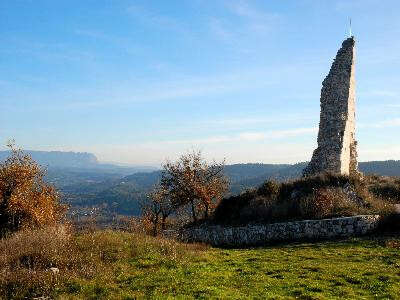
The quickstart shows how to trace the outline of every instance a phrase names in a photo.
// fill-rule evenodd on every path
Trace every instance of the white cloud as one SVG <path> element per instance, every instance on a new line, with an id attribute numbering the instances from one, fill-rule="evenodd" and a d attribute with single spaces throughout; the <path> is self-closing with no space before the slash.
<path id="1" fill-rule="evenodd" d="M 362 147 L 358 149 L 359 155 L 359 161 L 369 161 L 376 160 L 378 161 L 394 159 L 396 160 L 400 159 L 399 155 L 400 151 L 400 145 L 380 145 L 378 146 L 374 146 Z"/>
<path id="2" fill-rule="evenodd" d="M 395 118 L 393 119 L 387 120 L 379 122 L 375 124 L 375 127 L 379 128 L 394 127 L 400 126 L 400 118 Z"/>
<path id="3" fill-rule="evenodd" d="M 354 10 L 358 10 L 364 9 L 371 6 L 376 6 L 381 4 L 381 0 L 340 0 L 335 3 L 335 6 L 336 10 L 341 11 L 348 12 Z"/>
<path id="4" fill-rule="evenodd" d="M 209 28 L 212 33 L 223 41 L 233 43 L 240 52 L 250 52 L 253 51 L 243 46 L 243 41 L 251 37 L 265 36 L 267 34 L 278 29 L 283 20 L 282 16 L 277 13 L 263 11 L 259 8 L 252 5 L 247 1 L 224 1 L 224 6 L 230 14 L 232 14 L 235 18 L 232 22 L 232 18 L 212 17 L 209 21 Z"/>
<path id="5" fill-rule="evenodd" d="M 229 25 L 224 22 L 224 20 L 214 17 L 210 19 L 209 23 L 209 27 L 212 33 L 219 38 L 225 41 L 232 41 L 235 34 L 230 28 L 229 30 Z"/>
<path id="6" fill-rule="evenodd" d="M 248 24 L 248 28 L 255 32 L 260 32 L 258 33 L 266 32 L 274 28 L 277 22 L 281 22 L 281 16 L 276 13 L 264 12 L 257 8 L 250 5 L 249 1 L 230 1 L 226 3 L 227 7 L 235 14 L 240 17 L 247 19 Z"/>
<path id="7" fill-rule="evenodd" d="M 240 117 L 234 118 L 218 119 L 206 120 L 201 123 L 203 124 L 213 126 L 221 126 L 224 128 L 233 128 L 246 126 L 251 125 L 258 125 L 265 124 L 289 122 L 300 121 L 307 121 L 314 120 L 314 117 L 307 114 L 302 114 L 286 113 L 283 115 L 277 115 L 261 117 L 256 116 L 254 117 Z"/>
<path id="8" fill-rule="evenodd" d="M 399 95 L 399 93 L 395 91 L 391 90 L 371 90 L 373 91 L 364 92 L 360 95 L 370 96 L 374 96 L 391 97 L 398 97 Z"/>
<path id="9" fill-rule="evenodd" d="M 131 89 L 133 82 L 121 83 L 119 87 L 115 87 L 113 92 L 107 94 L 100 99 L 96 94 L 103 93 L 100 89 L 94 92 L 86 91 L 85 94 L 89 95 L 94 100 L 83 100 L 82 95 L 70 96 L 72 98 L 66 100 L 62 106 L 46 106 L 45 109 L 73 109 L 90 108 L 121 105 L 139 102 L 148 102 L 187 99 L 200 96 L 216 96 L 234 92 L 270 86 L 278 83 L 278 79 L 276 79 L 276 72 L 272 69 L 260 69 L 258 70 L 233 72 L 224 74 L 206 76 L 202 77 L 194 77 L 153 84 L 149 84 L 143 88 L 139 87 Z"/>
<path id="10" fill-rule="evenodd" d="M 186 30 L 187 26 L 183 26 L 177 19 L 163 15 L 157 12 L 148 10 L 143 7 L 136 5 L 132 5 L 127 8 L 127 12 L 134 18 L 139 21 L 143 24 L 150 26 L 155 27 L 162 30 L 172 30 L 176 32 L 187 33 L 188 31 Z"/>
<path id="11" fill-rule="evenodd" d="M 296 163 L 301 161 L 305 161 L 310 159 L 314 146 L 312 143 L 307 144 L 286 142 L 276 143 L 261 143 L 256 145 L 251 142 L 234 143 L 234 146 L 224 146 L 216 142 L 212 144 L 194 145 L 158 143 L 160 142 L 139 144 L 119 145 L 94 145 L 78 147 L 74 147 L 74 151 L 85 151 L 94 153 L 98 157 L 100 161 L 112 161 L 122 163 L 149 165 L 158 166 L 167 159 L 174 160 L 191 149 L 202 151 L 204 157 L 208 160 L 215 160 L 219 161 L 226 159 L 227 164 L 236 163 L 250 162 L 273 163 Z"/>
<path id="12" fill-rule="evenodd" d="M 75 29 L 75 34 L 92 38 L 99 39 L 106 39 L 106 40 L 110 39 L 110 36 L 107 35 L 102 32 L 94 30 L 81 29 L 77 29 L 76 31 Z"/>
<path id="13" fill-rule="evenodd" d="M 274 130 L 263 132 L 245 132 L 233 135 L 213 136 L 208 137 L 204 138 L 194 139 L 172 140 L 161 142 L 159 143 L 163 144 L 178 144 L 193 145 L 216 144 L 236 142 L 250 142 L 267 140 L 274 139 L 279 139 L 307 135 L 316 133 L 318 129 L 315 127 L 310 128 L 300 128 L 284 130 Z"/>
<path id="14" fill-rule="evenodd" d="M 375 122 L 371 122 L 367 124 L 363 123 L 361 123 L 357 126 L 360 128 L 383 128 L 396 127 L 400 126 L 400 118 L 392 118 L 394 119 L 390 119 L 382 121 Z"/>

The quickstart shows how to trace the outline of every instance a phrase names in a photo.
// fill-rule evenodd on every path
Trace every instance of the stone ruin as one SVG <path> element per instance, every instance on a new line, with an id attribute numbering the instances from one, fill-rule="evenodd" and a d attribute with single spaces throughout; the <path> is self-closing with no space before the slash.
<path id="1" fill-rule="evenodd" d="M 318 139 L 318 148 L 314 150 L 312 158 L 309 164 L 303 171 L 303 176 L 308 176 L 326 172 L 345 175 L 355 175 L 360 174 L 358 170 L 357 155 L 357 143 L 355 139 L 355 40 L 353 36 L 344 41 L 336 56 L 329 73 L 322 83 L 320 106 L 321 106 Z"/>

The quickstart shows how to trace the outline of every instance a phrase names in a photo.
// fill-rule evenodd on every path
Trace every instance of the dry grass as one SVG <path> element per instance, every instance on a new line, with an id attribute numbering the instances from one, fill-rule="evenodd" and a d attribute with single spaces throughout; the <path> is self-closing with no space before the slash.
<path id="1" fill-rule="evenodd" d="M 182 244 L 175 241 L 158 238 L 154 238 L 137 233 L 132 233 L 113 231 L 98 231 L 76 234 L 72 234 L 69 229 L 63 226 L 32 230 L 24 230 L 0 240 L 0 299 L 20 299 L 45 296 L 54 297 L 56 292 L 64 289 L 66 283 L 76 280 L 106 279 L 113 277 L 115 266 L 119 261 L 151 255 L 174 261 L 186 261 L 195 256 L 207 247 L 202 245 L 192 245 Z"/>

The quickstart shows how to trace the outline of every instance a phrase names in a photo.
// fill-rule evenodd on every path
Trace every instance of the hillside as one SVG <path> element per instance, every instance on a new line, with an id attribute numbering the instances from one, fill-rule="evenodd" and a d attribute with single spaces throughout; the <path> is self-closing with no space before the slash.
<path id="1" fill-rule="evenodd" d="M 149 190 L 156 184 L 160 177 L 160 171 L 152 172 L 140 172 L 126 176 L 110 175 L 102 181 L 91 179 L 90 173 L 80 173 L 77 175 L 70 173 L 71 176 L 80 176 L 81 179 L 83 174 L 87 175 L 84 182 L 77 179 L 75 183 L 67 185 L 58 185 L 66 195 L 66 201 L 74 205 L 82 206 L 97 205 L 105 205 L 113 211 L 124 214 L 130 214 L 137 215 L 139 211 L 138 201 L 144 198 Z M 301 176 L 301 172 L 307 163 L 299 163 L 294 165 L 286 164 L 241 164 L 227 165 L 225 168 L 225 173 L 230 179 L 231 183 L 230 190 L 230 194 L 237 194 L 246 189 L 259 186 L 267 179 L 273 179 L 281 182 Z M 364 162 L 360 163 L 360 170 L 366 174 L 370 174 L 375 173 L 379 175 L 392 176 L 400 176 L 400 161 L 375 161 L 373 162 Z M 68 181 L 72 181 L 70 177 Z"/>

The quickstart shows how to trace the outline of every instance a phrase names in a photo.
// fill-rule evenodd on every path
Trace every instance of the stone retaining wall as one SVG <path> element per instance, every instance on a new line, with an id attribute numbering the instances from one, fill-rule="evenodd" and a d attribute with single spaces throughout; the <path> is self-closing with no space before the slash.
<path id="1" fill-rule="evenodd" d="M 182 230 L 179 234 L 178 238 L 183 241 L 188 242 L 201 242 L 217 246 L 242 246 L 261 245 L 273 242 L 312 239 L 318 239 L 344 237 L 366 234 L 374 230 L 378 225 L 380 218 L 378 215 L 360 215 L 360 216 L 336 218 L 332 219 L 310 220 L 282 223 L 277 223 L 261 225 L 251 225 L 240 227 L 206 226 L 206 225 Z"/>

